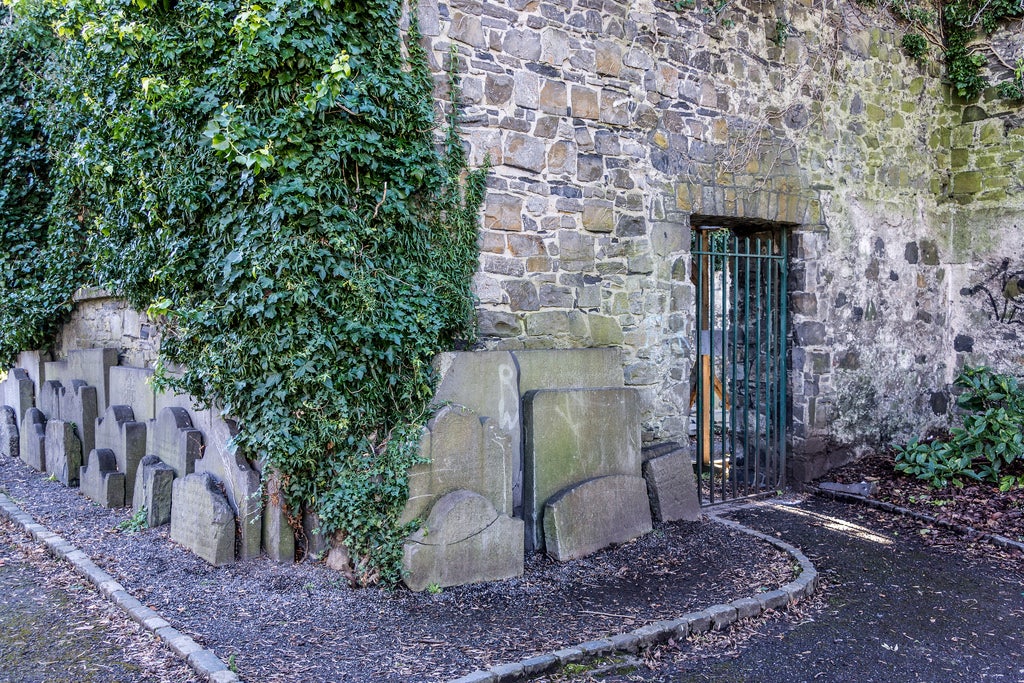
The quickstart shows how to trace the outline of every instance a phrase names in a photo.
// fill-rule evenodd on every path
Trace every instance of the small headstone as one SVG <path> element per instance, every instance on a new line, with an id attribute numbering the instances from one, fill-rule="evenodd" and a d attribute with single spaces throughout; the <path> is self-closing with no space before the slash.
<path id="1" fill-rule="evenodd" d="M 116 457 L 111 449 L 94 449 L 89 454 L 86 466 L 82 467 L 80 471 L 80 490 L 82 494 L 106 508 L 115 508 L 125 506 L 125 477 L 123 473 L 118 471 Z"/>
<path id="2" fill-rule="evenodd" d="M 119 350 L 115 348 L 97 348 L 91 349 L 72 350 L 68 353 L 65 377 L 53 377 L 53 379 L 83 380 L 89 385 L 97 388 L 98 411 L 103 413 L 109 404 L 109 379 L 110 369 L 117 366 Z"/>
<path id="3" fill-rule="evenodd" d="M 155 455 L 147 455 L 140 462 L 135 484 L 135 490 L 133 496 L 133 508 L 136 512 L 144 507 L 146 511 L 147 527 L 154 528 L 169 523 L 171 519 L 172 485 L 176 475 L 172 468 L 164 463 Z"/>
<path id="4" fill-rule="evenodd" d="M 28 465 L 38 471 L 45 471 L 46 467 L 45 451 L 46 431 L 46 418 L 38 408 L 29 408 L 23 418 L 20 433 L 20 458 Z"/>
<path id="5" fill-rule="evenodd" d="M 96 388 L 88 385 L 83 380 L 70 380 L 70 384 L 66 385 L 61 407 L 62 419 L 75 424 L 79 436 L 82 442 L 82 453 L 87 454 L 96 447 L 95 435 L 96 423 L 98 415 L 98 401 Z"/>
<path id="6" fill-rule="evenodd" d="M 16 411 L 13 407 L 5 405 L 0 405 L 0 456 L 7 457 L 19 457 L 20 453 L 20 440 L 19 431 L 17 423 Z"/>
<path id="7" fill-rule="evenodd" d="M 64 388 L 61 382 L 57 380 L 50 380 L 43 383 L 40 389 L 38 406 L 48 420 L 61 420 L 61 403 L 64 392 Z"/>
<path id="8" fill-rule="evenodd" d="M 155 454 L 165 463 L 170 466 L 179 478 L 195 472 L 195 461 L 202 456 L 203 444 L 203 433 L 193 428 L 193 424 L 188 410 L 180 407 L 166 407 L 161 410 L 155 420 L 150 420 L 147 434 L 148 452 Z"/>
<path id="9" fill-rule="evenodd" d="M 154 373 L 152 369 L 117 366 L 109 368 L 109 396 L 111 405 L 125 405 L 132 406 L 136 421 L 147 421 L 156 418 L 156 394 L 150 381 Z"/>
<path id="10" fill-rule="evenodd" d="M 613 475 L 590 480 L 567 489 L 549 500 L 544 509 L 544 528 L 545 548 L 548 555 L 559 562 L 584 557 L 613 544 L 623 543 L 651 531 L 652 523 L 645 482 L 641 477 Z"/>
<path id="11" fill-rule="evenodd" d="M 664 522 L 679 521 L 699 521 L 701 514 L 700 503 L 698 499 L 695 479 L 690 456 L 685 448 L 677 448 L 669 452 L 649 459 L 643 465 L 643 475 L 646 481 L 651 508 L 656 520 Z"/>
<path id="12" fill-rule="evenodd" d="M 303 542 L 304 552 L 305 558 L 321 558 L 324 554 L 328 552 L 330 545 L 330 540 L 324 532 L 322 531 L 318 515 L 310 510 L 304 509 L 302 518 Z"/>
<path id="13" fill-rule="evenodd" d="M 520 576 L 524 568 L 523 539 L 524 528 L 522 520 L 499 514 L 489 500 L 473 492 L 463 490 L 450 493 L 442 498 L 433 506 L 424 526 L 407 539 L 403 547 L 404 582 L 412 591 L 420 591 L 431 585 L 442 587 L 497 580 Z"/>
<path id="14" fill-rule="evenodd" d="M 21 426 L 25 413 L 34 406 L 34 384 L 27 372 L 21 368 L 14 368 L 8 372 L 7 377 L 0 386 L 0 403 L 14 408 L 16 415 L 17 425 Z"/>
<path id="15" fill-rule="evenodd" d="M 270 474 L 265 481 L 266 497 L 264 505 L 262 537 L 263 550 L 272 560 L 282 563 L 293 563 L 295 556 L 295 534 L 284 512 L 285 504 L 280 487 L 280 478 L 276 472 Z"/>
<path id="16" fill-rule="evenodd" d="M 131 505 L 135 487 L 135 480 L 139 462 L 146 454 L 146 427 L 145 423 L 135 421 L 131 406 L 113 405 L 107 408 L 102 417 L 97 419 L 96 424 L 95 442 L 98 448 L 110 449 L 115 455 L 118 470 L 125 474 L 125 505 Z"/>
<path id="17" fill-rule="evenodd" d="M 82 444 L 77 434 L 73 423 L 57 420 L 49 420 L 46 425 L 45 444 L 46 470 L 53 474 L 56 479 L 66 486 L 79 486 L 80 470 L 82 464 Z"/>
<path id="18" fill-rule="evenodd" d="M 173 480 L 170 535 L 171 539 L 189 549 L 214 566 L 220 566 L 235 562 L 235 545 L 236 523 L 234 512 L 216 479 L 210 473 L 197 473 Z"/>

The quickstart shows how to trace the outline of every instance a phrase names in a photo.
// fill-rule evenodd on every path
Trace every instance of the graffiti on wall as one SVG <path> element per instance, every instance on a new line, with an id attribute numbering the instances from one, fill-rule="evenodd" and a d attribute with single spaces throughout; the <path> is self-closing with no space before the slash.
<path id="1" fill-rule="evenodd" d="M 1024 266 L 1014 266 L 1009 258 L 1005 258 L 997 265 L 992 266 L 988 275 L 978 283 L 961 291 L 965 296 L 981 297 L 989 309 L 992 319 L 997 322 L 1024 326 Z"/>

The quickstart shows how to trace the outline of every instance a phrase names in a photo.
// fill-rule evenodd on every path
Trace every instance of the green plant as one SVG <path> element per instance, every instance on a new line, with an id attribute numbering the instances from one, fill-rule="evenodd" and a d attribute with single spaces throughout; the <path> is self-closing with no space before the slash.
<path id="1" fill-rule="evenodd" d="M 443 591 L 442 587 L 437 583 L 432 583 L 427 586 L 426 590 L 427 590 L 428 594 L 435 595 L 441 594 Z"/>
<path id="2" fill-rule="evenodd" d="M 948 438 L 922 442 L 915 439 L 905 446 L 896 447 L 895 468 L 899 471 L 926 481 L 935 487 L 962 486 L 965 480 L 986 481 L 997 485 L 1004 490 L 1024 484 L 1024 475 L 1004 473 L 1004 469 L 1024 463 L 1024 398 L 1016 377 L 996 373 L 986 367 L 965 367 L 954 383 L 963 390 L 956 403 L 963 411 L 962 426 L 951 428 Z"/>
<path id="3" fill-rule="evenodd" d="M 778 47 L 784 47 L 788 38 L 789 38 L 792 33 L 792 28 L 790 24 L 782 19 L 777 19 L 775 23 L 775 30 L 772 42 Z"/>
<path id="4" fill-rule="evenodd" d="M 1001 82 L 998 86 L 998 90 L 1001 96 L 1011 100 L 1024 101 L 1024 58 L 1018 58 L 1013 71 L 1013 76 L 1011 80 Z"/>
<path id="5" fill-rule="evenodd" d="M 928 54 L 928 43 L 924 36 L 918 33 L 909 32 L 904 34 L 901 40 L 902 46 L 907 55 L 916 60 L 922 60 Z"/>
<path id="6" fill-rule="evenodd" d="M 148 528 L 147 517 L 147 512 L 145 506 L 142 506 L 130 517 L 123 520 L 116 525 L 115 530 L 126 533 L 136 533 Z"/>

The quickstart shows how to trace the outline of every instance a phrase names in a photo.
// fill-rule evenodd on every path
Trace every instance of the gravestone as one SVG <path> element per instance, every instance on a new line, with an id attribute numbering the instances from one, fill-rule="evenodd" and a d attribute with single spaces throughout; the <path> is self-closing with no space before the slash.
<path id="1" fill-rule="evenodd" d="M 98 398 L 96 388 L 89 385 L 82 380 L 71 380 L 70 385 L 66 387 L 61 406 L 62 419 L 75 424 L 77 432 L 82 442 L 82 453 L 87 454 L 96 447 L 95 435 L 96 423 L 98 416 Z"/>
<path id="2" fill-rule="evenodd" d="M 147 452 L 156 455 L 162 461 L 172 468 L 176 476 L 183 477 L 195 471 L 195 461 L 202 456 L 203 446 L 203 433 L 194 428 L 189 411 L 180 407 L 164 407 L 154 420 L 150 420 L 147 432 Z"/>
<path id="3" fill-rule="evenodd" d="M 499 513 L 488 499 L 471 491 L 460 490 L 449 493 L 435 503 L 423 527 L 408 538 L 403 547 L 403 580 L 412 591 L 420 591 L 431 585 L 443 587 L 503 579 L 522 575 L 524 566 L 523 545 L 523 521 Z"/>
<path id="4" fill-rule="evenodd" d="M 522 443 L 518 370 L 512 354 L 506 351 L 445 352 L 437 355 L 433 363 L 439 379 L 434 399 L 435 406 L 450 403 L 463 406 L 483 418 L 489 418 L 497 431 L 506 436 L 512 457 L 512 489 L 513 509 L 516 514 L 521 514 L 522 500 Z"/>
<path id="5" fill-rule="evenodd" d="M 620 348 L 593 348 L 588 349 L 540 350 L 519 350 L 511 352 L 518 367 L 520 397 L 531 391 L 543 389 L 556 389 L 624 387 L 624 378 Z"/>
<path id="6" fill-rule="evenodd" d="M 684 521 L 699 521 L 701 512 L 691 458 L 686 448 L 676 447 L 668 452 L 648 459 L 643 465 L 642 472 L 647 484 L 648 495 L 652 512 L 656 520 L 661 522 Z"/>
<path id="7" fill-rule="evenodd" d="M 214 566 L 220 566 L 235 562 L 235 538 L 236 532 L 235 513 L 217 480 L 210 473 L 195 473 L 173 480 L 170 531 L 171 539 L 189 549 Z"/>
<path id="8" fill-rule="evenodd" d="M 427 424 L 425 433 L 421 440 L 421 452 L 429 456 L 429 462 L 414 466 L 409 473 L 409 499 L 401 519 L 404 523 L 425 515 L 438 498 L 457 490 L 470 490 L 485 496 L 500 514 L 511 515 L 513 511 L 511 484 L 512 479 L 513 457 L 508 436 L 492 419 L 484 419 L 462 406 L 450 405 L 442 408 Z"/>
<path id="9" fill-rule="evenodd" d="M 64 485 L 73 487 L 79 485 L 80 471 L 82 464 L 82 445 L 73 423 L 51 419 L 46 423 L 45 445 L 46 470 Z"/>
<path id="10" fill-rule="evenodd" d="M 33 383 L 34 388 L 37 394 L 46 380 L 51 379 L 45 375 L 45 363 L 51 359 L 49 352 L 39 351 L 24 351 L 19 353 L 16 361 L 14 367 L 23 369 Z"/>
<path id="11" fill-rule="evenodd" d="M 7 457 L 19 457 L 20 453 L 20 439 L 15 408 L 5 405 L 0 405 L 0 456 Z"/>
<path id="12" fill-rule="evenodd" d="M 125 506 L 125 477 L 123 472 L 118 471 L 116 458 L 112 449 L 93 449 L 89 454 L 86 466 L 80 468 L 80 490 L 82 494 L 106 508 L 115 508 Z"/>
<path id="13" fill-rule="evenodd" d="M 20 456 L 23 462 L 38 471 L 45 471 L 46 467 L 45 451 L 46 431 L 46 419 L 42 412 L 36 408 L 29 408 L 23 418 L 20 433 Z"/>
<path id="14" fill-rule="evenodd" d="M 132 505 L 136 475 L 139 462 L 146 454 L 146 427 L 144 423 L 135 421 L 131 407 L 123 405 L 112 405 L 107 408 L 102 417 L 96 420 L 95 445 L 100 449 L 110 449 L 115 455 L 118 470 L 125 475 L 125 505 Z"/>
<path id="15" fill-rule="evenodd" d="M 127 405 L 132 408 L 136 420 L 142 422 L 156 419 L 156 393 L 150 382 L 154 372 L 150 369 L 119 366 L 109 368 L 109 389 L 110 405 Z"/>
<path id="16" fill-rule="evenodd" d="M 38 407 L 44 414 L 48 420 L 58 420 L 62 419 L 61 412 L 61 403 L 65 390 L 63 384 L 58 380 L 48 380 L 42 384 L 38 396 Z"/>
<path id="17" fill-rule="evenodd" d="M 543 521 L 546 554 L 559 562 L 584 557 L 610 545 L 625 542 L 651 531 L 652 523 L 645 482 L 640 476 L 612 475 L 589 480 L 566 489 L 551 498 L 545 506 Z"/>
<path id="18" fill-rule="evenodd" d="M 52 379 L 84 380 L 88 385 L 97 387 L 97 406 L 100 413 L 104 412 L 110 404 L 109 384 L 110 370 L 118 365 L 118 348 L 98 348 L 92 349 L 73 350 L 68 353 L 66 372 L 65 377 L 55 377 Z"/>
<path id="19" fill-rule="evenodd" d="M 169 523 L 171 519 L 172 493 L 172 485 L 175 478 L 175 472 L 171 467 L 164 463 L 155 455 L 146 455 L 140 462 L 136 478 L 133 498 L 133 510 L 137 512 L 144 507 L 146 513 L 147 527 L 154 528 Z"/>
<path id="20" fill-rule="evenodd" d="M 20 368 L 13 368 L 8 373 L 7 377 L 0 386 L 0 403 L 10 406 L 15 410 L 16 422 L 20 428 L 26 412 L 35 405 L 34 400 L 34 384 L 25 370 Z"/>
<path id="21" fill-rule="evenodd" d="M 285 514 L 283 494 L 280 489 L 280 478 L 278 473 L 272 472 L 265 480 L 266 497 L 264 503 L 262 538 L 263 551 L 274 561 L 282 563 L 293 563 L 295 556 L 295 534 Z"/>
<path id="22" fill-rule="evenodd" d="M 636 391 L 630 388 L 539 390 L 527 394 L 523 401 L 525 443 L 524 456 L 524 520 L 526 524 L 527 548 L 543 549 L 542 518 L 545 504 L 554 495 L 562 490 L 592 478 L 617 474 L 641 477 L 640 445 L 640 417 Z"/>

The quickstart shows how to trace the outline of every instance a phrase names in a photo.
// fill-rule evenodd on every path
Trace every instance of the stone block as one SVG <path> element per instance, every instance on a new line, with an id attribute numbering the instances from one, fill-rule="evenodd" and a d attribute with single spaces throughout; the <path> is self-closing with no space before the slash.
<path id="1" fill-rule="evenodd" d="M 600 389 L 548 389 L 529 392 L 523 399 L 524 443 L 524 515 L 528 548 L 543 548 L 542 519 L 545 504 L 558 492 L 587 480 L 610 475 L 641 476 L 640 414 L 636 390 L 628 388 L 604 388 Z"/>
<path id="2" fill-rule="evenodd" d="M 5 457 L 19 457 L 20 453 L 20 440 L 16 412 L 13 407 L 6 405 L 0 405 L 0 456 Z"/>
<path id="3" fill-rule="evenodd" d="M 45 372 L 45 364 L 52 359 L 49 352 L 33 350 L 20 352 L 14 365 L 13 366 L 24 370 L 33 383 L 37 395 L 43 384 L 48 378 Z"/>
<path id="4" fill-rule="evenodd" d="M 421 443 L 421 452 L 429 455 L 429 462 L 412 467 L 409 477 L 409 499 L 402 516 L 403 523 L 423 517 L 438 498 L 458 490 L 470 490 L 486 498 L 499 514 L 511 515 L 513 511 L 512 486 L 512 469 L 513 457 L 508 432 L 500 429 L 495 419 L 483 418 L 463 406 L 449 405 L 440 409 L 427 424 Z"/>
<path id="5" fill-rule="evenodd" d="M 145 456 L 140 462 L 136 478 L 132 504 L 135 511 L 145 508 L 148 528 L 154 528 L 169 523 L 171 518 L 171 511 L 173 483 L 175 476 L 175 470 L 164 463 L 155 455 L 150 454 Z"/>
<path id="6" fill-rule="evenodd" d="M 74 423 L 51 419 L 46 423 L 45 445 L 46 470 L 65 486 L 78 486 L 83 454 L 81 441 L 76 432 Z"/>
<path id="7" fill-rule="evenodd" d="M 61 413 L 61 405 L 65 390 L 63 384 L 57 380 L 48 380 L 43 383 L 39 390 L 37 403 L 39 408 L 48 420 L 59 420 L 63 419 Z"/>
<path id="8" fill-rule="evenodd" d="M 503 152 L 505 164 L 517 168 L 538 173 L 544 169 L 546 161 L 546 147 L 542 141 L 527 135 L 516 133 L 510 133 L 506 138 Z"/>
<path id="9" fill-rule="evenodd" d="M 95 440 L 97 449 L 110 449 L 115 455 L 118 470 L 125 475 L 125 505 L 132 505 L 135 486 L 135 479 L 139 463 L 146 454 L 146 424 L 134 420 L 134 414 L 130 406 L 122 405 L 112 405 L 107 407 L 102 416 L 96 420 Z"/>
<path id="10" fill-rule="evenodd" d="M 262 532 L 262 542 L 263 550 L 272 560 L 282 563 L 293 563 L 295 558 L 295 534 L 285 514 L 284 500 L 280 487 L 280 479 L 276 473 L 272 473 L 267 478 L 265 483 L 266 493 L 264 504 Z"/>
<path id="11" fill-rule="evenodd" d="M 652 458 L 644 463 L 642 469 L 646 484 L 652 512 L 656 520 L 665 522 L 676 521 L 696 521 L 700 519 L 701 512 L 691 460 L 686 449 L 679 448 L 669 453 Z"/>
<path id="12" fill-rule="evenodd" d="M 202 431 L 205 444 L 204 456 L 195 461 L 195 473 L 210 473 L 223 485 L 227 499 L 238 517 L 241 539 L 239 555 L 242 560 L 260 556 L 262 521 L 262 499 L 259 473 L 253 468 L 234 442 L 238 430 L 236 422 L 221 417 L 218 410 L 208 410 L 193 414 L 193 427 Z"/>
<path id="13" fill-rule="evenodd" d="M 46 418 L 40 410 L 34 407 L 28 409 L 23 417 L 20 429 L 20 442 L 19 453 L 21 460 L 36 470 L 41 472 L 46 470 L 45 448 L 46 426 Z"/>
<path id="14" fill-rule="evenodd" d="M 584 557 L 610 545 L 626 542 L 652 530 L 652 523 L 645 482 L 640 476 L 612 475 L 592 479 L 564 490 L 549 500 L 545 506 L 543 520 L 546 553 L 555 560 L 562 561 Z"/>
<path id="15" fill-rule="evenodd" d="M 150 369 L 118 366 L 109 368 L 109 396 L 111 405 L 127 405 L 131 407 L 137 421 L 144 422 L 156 418 L 156 394 L 150 381 L 155 372 Z"/>
<path id="16" fill-rule="evenodd" d="M 80 470 L 80 490 L 82 494 L 106 508 L 116 508 L 125 506 L 125 477 L 123 472 L 118 471 L 116 458 L 114 452 L 109 449 L 93 449 L 89 454 L 87 462 Z"/>
<path id="17" fill-rule="evenodd" d="M 520 399 L 517 367 L 513 356 L 508 351 L 486 351 L 482 352 L 441 353 L 434 359 L 434 368 L 439 378 L 434 400 L 435 404 L 449 402 L 463 406 L 481 416 L 488 418 L 493 429 L 507 437 L 511 456 L 513 516 L 521 515 L 522 499 L 522 434 L 520 414 Z"/>
<path id="18" fill-rule="evenodd" d="M 418 591 L 433 585 L 444 587 L 504 579 L 522 575 L 524 566 L 523 545 L 524 522 L 498 513 L 488 499 L 470 491 L 461 490 L 450 493 L 439 500 L 433 507 L 424 527 L 410 536 L 404 544 L 403 557 L 404 581 L 411 590 Z"/>
<path id="19" fill-rule="evenodd" d="M 98 393 L 96 388 L 81 380 L 71 380 L 70 385 L 65 387 L 61 408 L 62 420 L 75 424 L 77 433 L 82 443 L 82 453 L 87 454 L 95 448 L 95 434 L 96 422 L 99 415 L 98 408 Z"/>
<path id="20" fill-rule="evenodd" d="M 150 420 L 147 432 L 147 452 L 156 455 L 163 462 L 172 468 L 176 476 L 183 477 L 195 471 L 195 461 L 202 457 L 203 443 L 202 432 L 194 428 L 189 410 L 179 407 L 164 407 L 158 414 L 156 419 Z"/>
<path id="21" fill-rule="evenodd" d="M 35 405 L 34 397 L 35 395 L 34 384 L 26 371 L 21 368 L 14 368 L 9 371 L 5 380 L 0 386 L 0 403 L 12 407 L 15 411 L 15 415 L 18 426 L 21 427 L 23 417 L 27 411 Z"/>
<path id="22" fill-rule="evenodd" d="M 66 363 L 66 375 L 62 377 L 54 377 L 53 379 L 83 380 L 89 385 L 97 388 L 97 403 L 99 412 L 104 412 L 109 404 L 109 385 L 110 369 L 118 365 L 118 348 L 98 348 L 69 351 Z"/>
<path id="23" fill-rule="evenodd" d="M 519 388 L 520 396 L 537 389 L 558 389 L 620 387 L 624 386 L 621 352 L 619 348 L 594 348 L 589 349 L 541 350 L 521 350 L 512 352 L 519 374 Z"/>
<path id="24" fill-rule="evenodd" d="M 191 474 L 173 481 L 170 535 L 172 540 L 184 546 L 215 567 L 235 562 L 235 546 L 236 524 L 235 514 L 217 479 L 208 472 Z"/>

